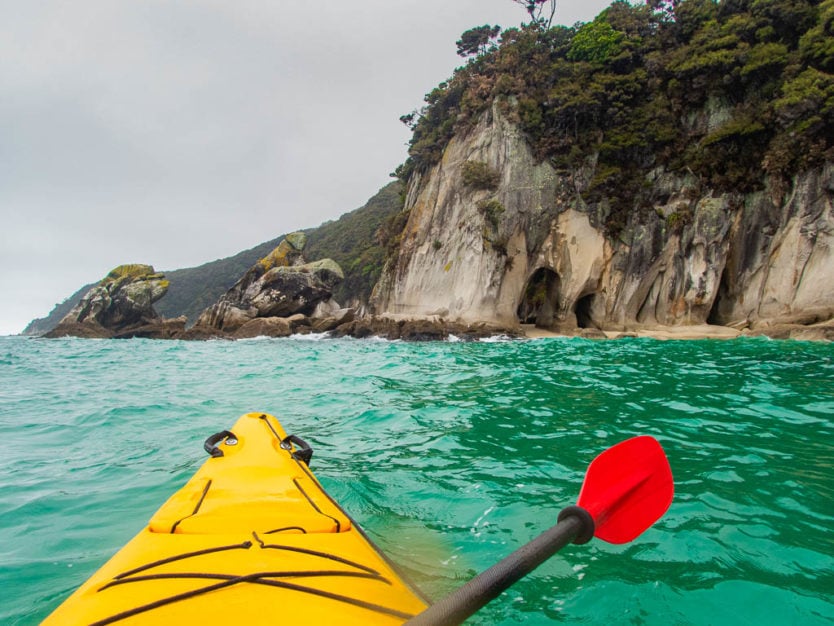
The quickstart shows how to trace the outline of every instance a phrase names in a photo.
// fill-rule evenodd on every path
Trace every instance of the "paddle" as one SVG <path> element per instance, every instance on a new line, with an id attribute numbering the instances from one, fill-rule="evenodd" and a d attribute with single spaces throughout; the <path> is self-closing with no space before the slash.
<path id="1" fill-rule="evenodd" d="M 639 436 L 622 442 L 608 449 L 595 458 L 588 468 L 577 504 L 563 509 L 558 516 L 558 523 L 461 587 L 407 622 L 407 626 L 448 626 L 459 624 L 569 543 L 584 544 L 594 536 L 610 543 L 626 543 L 637 537 L 663 515 L 671 503 L 674 490 L 671 469 L 660 444 L 650 436 Z"/>

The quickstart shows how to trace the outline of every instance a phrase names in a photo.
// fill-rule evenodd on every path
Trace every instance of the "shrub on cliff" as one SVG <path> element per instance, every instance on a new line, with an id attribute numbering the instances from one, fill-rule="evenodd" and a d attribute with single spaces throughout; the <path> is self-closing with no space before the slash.
<path id="1" fill-rule="evenodd" d="M 494 228 L 498 227 L 501 217 L 505 211 L 505 208 L 501 202 L 496 199 L 490 199 L 479 203 L 477 208 L 484 217 L 485 221 Z"/>
<path id="2" fill-rule="evenodd" d="M 462 171 L 462 179 L 465 185 L 480 190 L 492 190 L 496 189 L 500 181 L 500 175 L 486 163 L 478 161 L 468 161 L 463 164 Z"/>

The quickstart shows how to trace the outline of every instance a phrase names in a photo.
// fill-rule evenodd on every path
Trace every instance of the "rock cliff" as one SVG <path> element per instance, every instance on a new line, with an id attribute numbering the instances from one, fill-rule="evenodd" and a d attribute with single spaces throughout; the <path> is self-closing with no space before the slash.
<path id="1" fill-rule="evenodd" d="M 404 210 L 409 213 L 399 253 L 386 267 L 371 300 L 377 313 L 392 316 L 420 317 L 439 316 L 448 320 L 489 322 L 504 325 L 522 322 L 564 331 L 586 328 L 621 330 L 662 325 L 719 324 L 752 329 L 781 321 L 808 323 L 831 319 L 834 309 L 834 163 L 795 176 L 787 192 L 765 179 L 764 191 L 752 193 L 718 193 L 703 186 L 694 176 L 655 169 L 644 183 L 652 189 L 653 206 L 635 208 L 623 230 L 614 238 L 602 226 L 608 209 L 605 200 L 590 206 L 579 197 L 595 173 L 592 159 L 569 171 L 557 171 L 548 162 L 537 162 L 523 133 L 494 106 L 469 133 L 456 135 L 446 148 L 441 161 L 424 173 L 411 176 Z"/>

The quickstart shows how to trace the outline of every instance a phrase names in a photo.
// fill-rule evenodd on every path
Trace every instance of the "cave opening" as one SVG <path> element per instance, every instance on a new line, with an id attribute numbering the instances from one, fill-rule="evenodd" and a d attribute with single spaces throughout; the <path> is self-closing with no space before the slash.
<path id="1" fill-rule="evenodd" d="M 592 311 L 594 301 L 596 294 L 594 293 L 590 293 L 580 298 L 576 303 L 574 309 L 578 328 L 599 328 L 598 324 L 593 320 Z"/>
<path id="2" fill-rule="evenodd" d="M 716 325 L 722 325 L 727 322 L 724 306 L 725 300 L 729 298 L 728 272 L 726 265 L 722 272 L 718 288 L 715 295 L 712 306 L 706 320 L 707 324 Z"/>
<path id="3" fill-rule="evenodd" d="M 517 311 L 519 322 L 523 324 L 533 324 L 538 327 L 547 328 L 553 324 L 558 302 L 560 283 L 560 279 L 557 273 L 547 268 L 539 268 L 532 274 L 525 287 Z"/>

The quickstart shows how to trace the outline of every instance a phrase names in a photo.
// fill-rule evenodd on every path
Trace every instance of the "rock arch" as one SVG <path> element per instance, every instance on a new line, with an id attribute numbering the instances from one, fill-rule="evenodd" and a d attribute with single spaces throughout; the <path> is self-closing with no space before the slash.
<path id="1" fill-rule="evenodd" d="M 560 276 L 554 270 L 544 267 L 540 267 L 533 272 L 525 284 L 517 310 L 517 316 L 521 324 L 533 324 L 541 328 L 549 328 L 554 324 L 559 301 L 561 282 Z"/>

